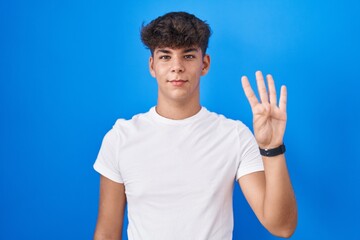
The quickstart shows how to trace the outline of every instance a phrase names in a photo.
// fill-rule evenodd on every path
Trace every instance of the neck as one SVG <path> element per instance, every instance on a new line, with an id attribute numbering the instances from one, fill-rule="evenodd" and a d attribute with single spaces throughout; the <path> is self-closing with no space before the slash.
<path id="1" fill-rule="evenodd" d="M 184 119 L 193 116 L 199 112 L 201 108 L 200 102 L 199 101 L 183 103 L 175 102 L 170 102 L 158 101 L 156 108 L 157 113 L 162 116 L 169 119 L 178 120 Z"/>

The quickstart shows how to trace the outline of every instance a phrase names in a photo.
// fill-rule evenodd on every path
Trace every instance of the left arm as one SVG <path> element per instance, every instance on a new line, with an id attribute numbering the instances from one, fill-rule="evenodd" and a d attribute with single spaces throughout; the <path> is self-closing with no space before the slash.
<path id="1" fill-rule="evenodd" d="M 261 223 L 273 234 L 282 237 L 290 237 L 295 230 L 297 223 L 297 209 L 295 197 L 292 187 L 287 168 L 284 154 L 273 157 L 263 157 L 265 172 L 257 172 L 243 176 L 238 180 L 245 197 Z M 259 147 L 269 149 L 279 147 L 283 142 L 283 138 L 285 130 L 287 117 L 286 112 L 286 107 L 287 95 L 285 86 L 281 87 L 280 102 L 278 107 L 274 81 L 271 75 L 267 75 L 268 89 L 268 95 L 262 74 L 259 70 L 256 74 L 257 85 L 260 97 L 260 103 L 257 99 L 246 77 L 242 77 L 242 83 L 244 90 L 252 109 L 253 114 L 254 134 Z"/>

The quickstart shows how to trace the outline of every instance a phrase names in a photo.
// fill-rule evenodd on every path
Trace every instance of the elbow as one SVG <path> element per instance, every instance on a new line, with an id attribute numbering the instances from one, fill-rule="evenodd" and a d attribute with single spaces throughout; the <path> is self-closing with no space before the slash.
<path id="1" fill-rule="evenodd" d="M 285 226 L 279 227 L 276 229 L 270 231 L 272 234 L 278 237 L 285 238 L 290 238 L 294 233 L 295 232 L 297 223 L 296 222 L 294 223 L 286 224 Z"/>
<path id="2" fill-rule="evenodd" d="M 283 238 L 290 238 L 294 233 L 296 229 L 297 223 L 297 214 L 290 218 L 288 219 L 281 224 L 271 225 L 267 227 L 268 230 L 272 235 Z"/>
<path id="3" fill-rule="evenodd" d="M 275 231 L 270 231 L 272 235 L 273 234 L 275 236 L 283 238 L 289 238 L 294 234 L 296 227 L 292 227 L 294 228 L 287 228 L 279 229 Z"/>

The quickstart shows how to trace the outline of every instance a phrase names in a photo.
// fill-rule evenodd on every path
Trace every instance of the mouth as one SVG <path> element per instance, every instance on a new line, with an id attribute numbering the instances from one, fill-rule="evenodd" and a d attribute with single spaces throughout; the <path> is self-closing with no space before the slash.
<path id="1" fill-rule="evenodd" d="M 181 80 L 170 80 L 166 81 L 168 82 L 174 86 L 181 86 L 185 84 L 185 83 L 189 81 L 187 80 L 183 80 L 179 79 Z"/>

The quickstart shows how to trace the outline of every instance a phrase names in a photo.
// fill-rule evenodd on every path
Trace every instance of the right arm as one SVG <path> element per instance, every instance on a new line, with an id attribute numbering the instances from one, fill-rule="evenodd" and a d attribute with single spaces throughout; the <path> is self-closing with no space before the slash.
<path id="1" fill-rule="evenodd" d="M 125 184 L 117 183 L 101 175 L 100 180 L 100 196 L 98 217 L 94 236 L 94 240 L 122 240 L 122 233 L 124 214 L 126 202 L 125 188 L 124 185 Z"/>

